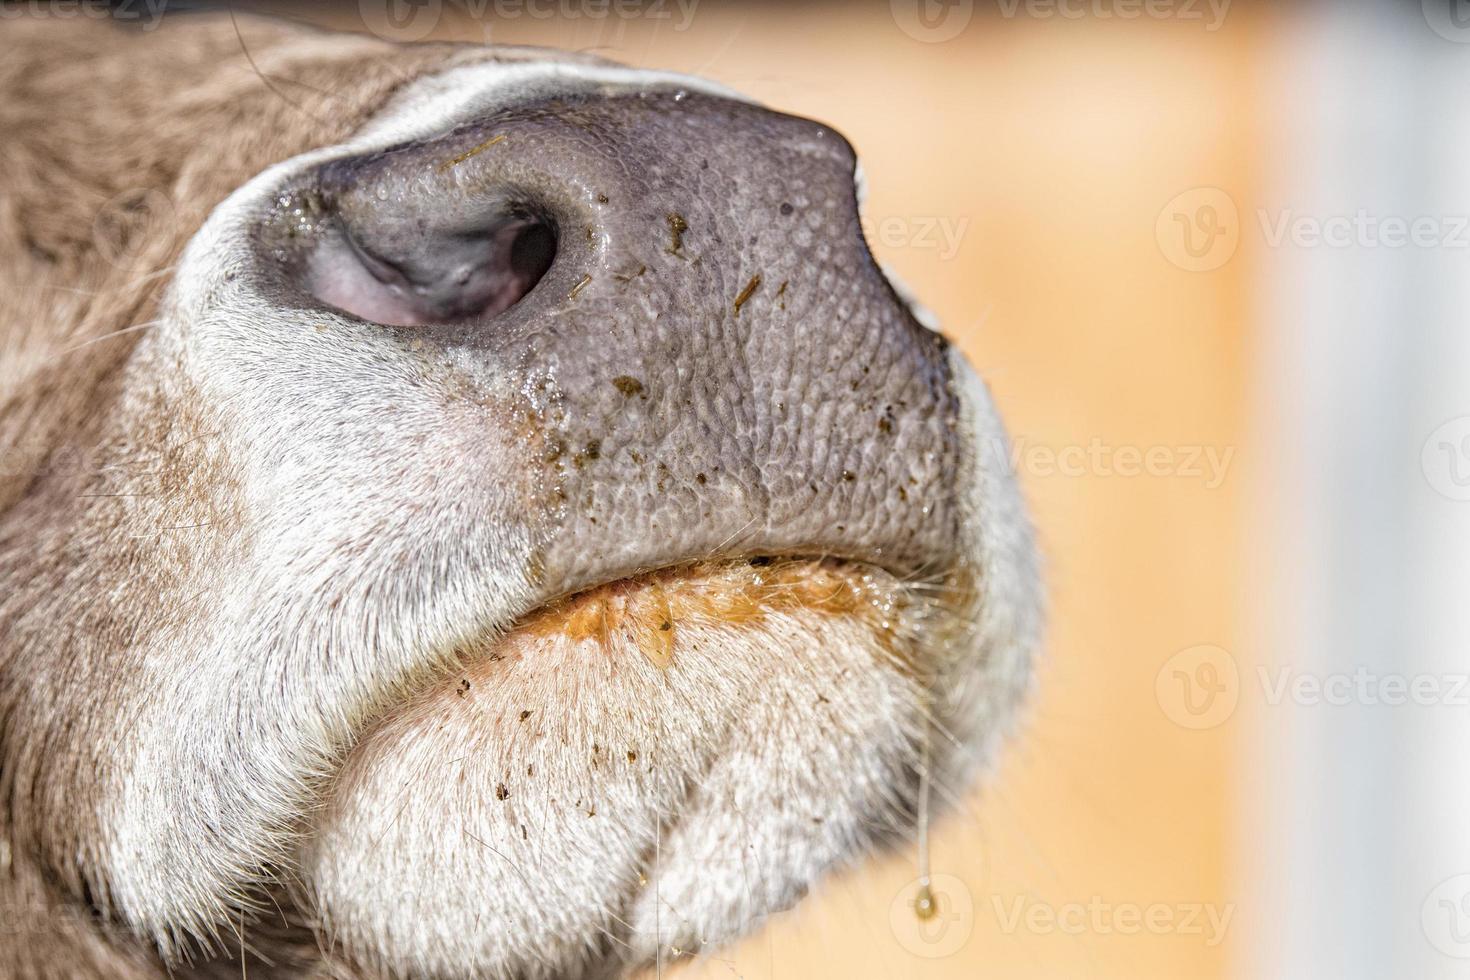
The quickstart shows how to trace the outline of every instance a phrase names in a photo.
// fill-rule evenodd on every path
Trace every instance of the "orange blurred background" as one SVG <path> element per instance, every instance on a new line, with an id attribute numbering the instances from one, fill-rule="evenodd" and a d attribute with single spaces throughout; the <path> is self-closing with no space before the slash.
<path id="1" fill-rule="evenodd" d="M 1203 19 L 1035 16 L 1027 6 L 932 5 L 913 3 L 746 6 L 707 0 L 628 18 L 588 15 L 595 5 L 533 3 L 525 7 L 445 3 L 428 37 L 587 49 L 626 63 L 704 74 L 780 109 L 830 122 L 856 145 L 868 179 L 867 222 L 873 253 L 920 297 L 988 379 L 1014 438 L 1020 476 L 1047 556 L 1051 619 L 1030 718 L 1001 758 L 997 778 L 936 827 L 932 865 L 947 889 L 942 921 L 921 934 L 911 912 L 915 864 L 908 854 L 882 858 L 838 876 L 741 945 L 663 969 L 690 978 L 1216 977 L 1228 974 L 1239 943 L 1233 854 L 1238 731 L 1230 725 L 1195 731 L 1175 723 L 1155 690 L 1160 669 L 1174 653 L 1206 643 L 1234 649 L 1239 639 L 1243 492 L 1252 455 L 1243 444 L 1252 335 L 1247 254 L 1205 274 L 1179 267 L 1156 227 L 1170 199 L 1197 187 L 1224 187 L 1250 198 L 1263 137 L 1256 130 L 1256 63 L 1269 18 L 1238 6 L 1217 23 L 1206 4 L 1194 4 Z M 278 4 L 289 16 L 357 29 L 382 27 L 382 2 L 318 11 Z M 1152 453 L 1151 473 L 1131 476 L 1129 453 Z"/>

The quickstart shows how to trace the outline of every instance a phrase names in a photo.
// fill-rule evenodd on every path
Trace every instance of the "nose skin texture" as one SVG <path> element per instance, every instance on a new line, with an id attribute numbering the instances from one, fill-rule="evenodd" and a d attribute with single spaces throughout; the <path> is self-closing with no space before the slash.
<path id="1" fill-rule="evenodd" d="M 324 164 L 294 180 L 257 231 L 256 242 L 282 304 L 315 309 L 348 296 L 370 320 L 377 309 L 405 344 L 441 347 L 464 372 L 469 396 L 504 399 L 532 476 L 526 509 L 539 541 L 536 570 L 550 592 L 563 592 L 660 565 L 722 554 L 820 554 L 874 561 L 905 574 L 943 569 L 957 558 L 957 407 L 943 339 L 919 325 L 876 267 L 861 234 L 855 197 L 853 150 L 841 136 L 818 124 L 731 100 L 670 90 L 549 100 L 483 118 L 438 138 Z"/>

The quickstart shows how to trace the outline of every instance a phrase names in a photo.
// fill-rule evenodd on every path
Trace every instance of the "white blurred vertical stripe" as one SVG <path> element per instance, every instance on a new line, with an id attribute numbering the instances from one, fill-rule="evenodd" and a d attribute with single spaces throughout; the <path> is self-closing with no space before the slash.
<path id="1" fill-rule="evenodd" d="M 1470 706 L 1267 704 L 1257 668 L 1327 676 L 1364 669 L 1373 676 L 1431 677 L 1447 693 L 1456 674 L 1470 673 L 1470 505 L 1436 494 L 1419 465 L 1424 441 L 1447 419 L 1470 415 L 1470 247 L 1268 245 L 1262 223 L 1287 213 L 1320 221 L 1336 215 L 1436 219 L 1444 233 L 1470 212 L 1470 47 L 1434 32 L 1416 2 L 1299 6 L 1270 46 L 1261 89 L 1273 159 L 1264 163 L 1263 200 L 1240 204 L 1256 267 L 1261 385 L 1250 440 L 1262 457 L 1255 481 L 1252 546 L 1246 562 L 1256 649 L 1242 652 L 1242 676 L 1255 712 L 1240 790 L 1246 809 L 1239 849 L 1243 867 L 1241 976 L 1298 978 L 1470 977 L 1470 961 L 1443 954 L 1425 935 L 1420 912 L 1437 883 L 1470 870 Z"/>

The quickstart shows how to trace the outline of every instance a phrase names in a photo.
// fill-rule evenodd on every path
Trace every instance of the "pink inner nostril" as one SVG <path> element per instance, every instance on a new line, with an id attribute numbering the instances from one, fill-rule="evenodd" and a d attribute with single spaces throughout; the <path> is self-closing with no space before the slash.
<path id="1" fill-rule="evenodd" d="M 343 229 L 325 238 L 312 252 L 306 265 L 306 288 L 322 302 L 367 320 L 387 325 L 416 326 L 493 316 L 506 310 L 528 294 L 549 268 L 555 255 L 556 235 L 550 224 L 531 218 L 512 218 L 474 235 L 426 236 L 414 242 L 405 255 L 392 260 L 374 253 Z"/>

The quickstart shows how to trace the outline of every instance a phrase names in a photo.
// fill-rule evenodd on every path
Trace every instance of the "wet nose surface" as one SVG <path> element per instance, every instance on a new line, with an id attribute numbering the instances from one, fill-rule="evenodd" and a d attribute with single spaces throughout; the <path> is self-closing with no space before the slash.
<path id="1" fill-rule="evenodd" d="M 433 349 L 451 363 L 469 389 L 506 408 L 500 421 L 517 435 L 528 485 L 527 519 L 537 527 L 540 571 L 550 591 L 564 591 L 674 562 L 735 554 L 820 554 L 869 560 L 899 571 L 932 571 L 954 556 L 958 516 L 954 485 L 960 462 L 947 344 L 915 321 L 871 260 L 859 226 L 850 145 L 824 126 L 735 101 L 670 91 L 548 100 L 478 120 L 436 139 L 328 163 L 297 178 L 259 229 L 258 246 L 280 303 L 335 308 L 378 323 L 407 350 Z"/>

